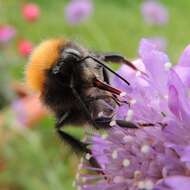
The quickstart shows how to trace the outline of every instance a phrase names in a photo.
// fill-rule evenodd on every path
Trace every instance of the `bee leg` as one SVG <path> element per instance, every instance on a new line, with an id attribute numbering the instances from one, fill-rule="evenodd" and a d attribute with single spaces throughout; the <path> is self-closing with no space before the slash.
<path id="1" fill-rule="evenodd" d="M 107 53 L 103 54 L 100 54 L 99 56 L 100 60 L 107 62 L 112 62 L 121 64 L 125 64 L 132 68 L 132 69 L 137 70 L 138 70 L 136 66 L 131 62 L 124 57 L 124 56 L 118 54 L 112 53 Z"/>
<path id="2" fill-rule="evenodd" d="M 64 122 L 63 118 L 65 117 L 65 120 L 68 114 L 67 113 L 65 114 L 60 118 L 61 120 L 62 121 L 58 120 L 56 124 L 56 129 L 59 136 L 61 140 L 62 140 L 70 145 L 73 150 L 74 150 L 76 154 L 85 154 L 89 156 L 86 156 L 86 160 L 87 158 L 92 167 L 100 168 L 101 170 L 101 167 L 97 161 L 92 155 L 91 149 L 90 151 L 87 147 L 89 145 L 85 143 L 80 141 L 69 134 L 65 132 L 62 130 L 61 129 L 62 125 L 63 127 Z"/>
<path id="3" fill-rule="evenodd" d="M 134 129 L 138 129 L 139 127 L 135 124 L 131 122 L 123 120 L 116 120 L 116 124 L 123 128 L 129 128 Z"/>
<path id="4" fill-rule="evenodd" d="M 95 121 L 98 127 L 98 129 L 108 129 L 113 126 L 116 125 L 120 126 L 118 127 L 126 128 L 135 129 L 139 128 L 138 126 L 131 122 L 123 120 L 114 120 L 110 117 L 98 117 L 100 118 L 96 118 Z"/>
<path id="5" fill-rule="evenodd" d="M 88 121 L 90 123 L 94 126 L 96 126 L 96 124 L 92 118 L 86 105 L 85 102 L 77 91 L 74 87 L 73 81 L 73 77 L 71 77 L 70 87 L 74 96 L 78 101 L 78 102 L 82 109 L 86 117 L 86 118 Z"/>
<path id="6" fill-rule="evenodd" d="M 106 62 L 112 62 L 122 64 L 128 65 L 129 67 L 136 71 L 140 71 L 142 74 L 147 76 L 147 74 L 142 71 L 141 71 L 130 61 L 123 56 L 118 54 L 112 53 L 104 53 L 106 54 L 102 54 L 98 55 L 99 59 Z"/>
<path id="7" fill-rule="evenodd" d="M 94 126 L 96 126 L 96 124 L 92 118 L 87 107 L 85 103 L 79 94 L 75 89 L 76 88 L 72 88 L 72 91 L 75 97 L 78 101 L 86 117 L 86 118 L 88 121 L 90 123 Z"/>
<path id="8" fill-rule="evenodd" d="M 103 66 L 103 73 L 104 81 L 108 84 L 110 84 L 109 76 L 107 71 Z"/>

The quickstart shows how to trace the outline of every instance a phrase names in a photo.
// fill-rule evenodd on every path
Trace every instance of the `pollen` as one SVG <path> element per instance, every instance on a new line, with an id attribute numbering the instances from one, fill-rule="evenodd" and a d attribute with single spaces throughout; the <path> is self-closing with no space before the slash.
<path id="1" fill-rule="evenodd" d="M 134 111 L 131 109 L 130 108 L 127 112 L 126 121 L 131 121 L 132 117 L 133 117 Z"/>
<path id="2" fill-rule="evenodd" d="M 130 164 L 130 160 L 128 159 L 124 159 L 122 163 L 124 167 L 128 167 Z"/>
<path id="3" fill-rule="evenodd" d="M 112 120 L 110 123 L 111 128 L 112 127 L 116 125 L 117 124 L 115 120 Z"/>
<path id="4" fill-rule="evenodd" d="M 112 153 L 112 157 L 113 159 L 117 159 L 118 158 L 118 154 L 117 150 L 114 150 Z"/>
<path id="5" fill-rule="evenodd" d="M 30 58 L 29 62 L 26 67 L 26 82 L 27 84 L 32 90 L 41 92 L 43 89 L 43 85 L 45 81 L 45 74 L 46 70 L 50 69 L 57 61 L 59 58 L 60 51 L 59 53 L 60 48 L 66 44 L 66 41 L 62 39 L 51 39 L 41 43 L 33 52 Z"/>
<path id="6" fill-rule="evenodd" d="M 136 105 L 137 100 L 135 99 L 131 99 L 130 102 L 130 104 L 134 105 L 135 103 Z"/>
<path id="7" fill-rule="evenodd" d="M 90 160 L 92 157 L 92 155 L 88 153 L 87 153 L 85 157 L 87 159 L 85 160 Z"/>
<path id="8" fill-rule="evenodd" d="M 126 92 L 122 92 L 118 95 L 121 97 L 123 97 L 127 95 L 127 93 Z"/>
<path id="9" fill-rule="evenodd" d="M 149 153 L 150 149 L 150 146 L 148 145 L 143 145 L 141 148 L 141 152 L 145 154 Z"/>
<path id="10" fill-rule="evenodd" d="M 166 71 L 170 70 L 171 66 L 172 68 L 172 63 L 170 62 L 166 62 L 164 66 Z"/>
<path id="11" fill-rule="evenodd" d="M 152 190 L 154 187 L 154 185 L 152 181 L 150 180 L 146 180 L 144 181 L 140 181 L 138 184 L 138 188 L 141 189 Z"/>
<path id="12" fill-rule="evenodd" d="M 107 139 L 108 138 L 108 134 L 107 133 L 103 133 L 101 137 L 103 140 Z"/>

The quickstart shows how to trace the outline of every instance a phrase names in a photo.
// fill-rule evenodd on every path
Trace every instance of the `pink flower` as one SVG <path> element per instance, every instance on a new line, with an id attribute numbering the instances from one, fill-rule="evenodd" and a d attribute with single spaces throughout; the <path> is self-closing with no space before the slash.
<path id="1" fill-rule="evenodd" d="M 4 44 L 7 43 L 15 36 L 16 32 L 15 28 L 11 27 L 13 26 L 6 25 L 2 25 L 1 27 L 0 25 L 0 43 Z"/>
<path id="2" fill-rule="evenodd" d="M 25 57 L 29 55 L 31 53 L 32 49 L 33 46 L 31 42 L 26 40 L 23 40 L 19 43 L 18 48 L 20 55 Z"/>
<path id="3" fill-rule="evenodd" d="M 46 115 L 46 111 L 44 107 L 42 105 L 38 97 L 34 95 L 29 95 L 22 98 L 20 98 L 14 101 L 12 105 L 12 109 L 14 112 L 17 120 L 19 124 L 25 127 L 31 127 L 35 125 L 37 123 Z"/>
<path id="4" fill-rule="evenodd" d="M 29 3 L 25 5 L 24 6 L 22 10 L 22 14 L 25 19 L 30 22 L 32 22 L 37 21 L 40 15 L 40 9 L 38 5 L 33 3 Z"/>

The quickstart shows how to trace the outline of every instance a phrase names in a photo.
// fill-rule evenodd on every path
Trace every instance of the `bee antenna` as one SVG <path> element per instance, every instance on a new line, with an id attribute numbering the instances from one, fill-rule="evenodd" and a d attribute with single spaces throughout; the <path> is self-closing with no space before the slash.
<path id="1" fill-rule="evenodd" d="M 87 56 L 83 58 L 78 62 L 81 62 L 87 59 L 92 59 L 101 65 L 115 75 L 123 81 L 128 85 L 130 85 L 130 83 L 125 79 L 113 70 L 104 64 L 103 62 L 96 58 L 92 56 Z"/>

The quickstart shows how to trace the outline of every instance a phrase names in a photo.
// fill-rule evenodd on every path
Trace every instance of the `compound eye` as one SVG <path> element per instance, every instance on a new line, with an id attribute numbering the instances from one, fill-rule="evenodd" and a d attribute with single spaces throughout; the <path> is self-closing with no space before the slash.
<path id="1" fill-rule="evenodd" d="M 72 55 L 80 58 L 81 56 L 80 52 L 74 49 L 70 48 L 64 50 L 64 54 L 71 54 Z"/>
<path id="2" fill-rule="evenodd" d="M 63 60 L 63 62 L 68 63 L 74 63 L 80 60 L 81 59 L 81 55 L 79 51 L 78 53 L 78 51 L 74 49 L 68 48 L 69 49 L 64 49 L 61 55 L 61 60 Z"/>

